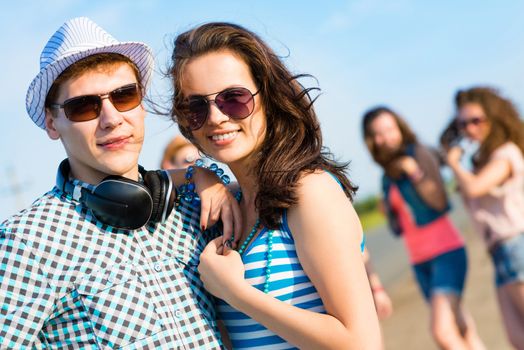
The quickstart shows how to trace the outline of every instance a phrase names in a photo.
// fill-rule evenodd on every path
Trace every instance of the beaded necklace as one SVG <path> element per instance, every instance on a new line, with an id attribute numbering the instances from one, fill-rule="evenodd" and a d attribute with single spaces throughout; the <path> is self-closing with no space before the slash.
<path id="1" fill-rule="evenodd" d="M 263 288 L 264 293 L 269 294 L 269 289 L 271 270 L 272 255 L 273 241 L 273 230 L 267 230 L 267 244 L 268 248 L 266 256 L 266 262 L 264 287 Z M 260 220 L 261 219 L 257 218 L 256 222 L 248 235 L 238 250 L 238 253 L 242 256 L 249 243 L 253 238 L 256 233 L 260 227 Z M 239 195 L 235 196 L 240 202 L 241 196 L 241 192 L 238 192 Z"/>
<path id="2" fill-rule="evenodd" d="M 195 170 L 194 166 L 189 166 L 186 171 L 185 176 L 185 182 L 177 191 L 177 196 L 176 205 L 179 206 L 182 199 L 196 207 L 199 203 L 200 199 L 195 192 L 195 185 L 192 181 L 193 174 Z M 267 230 L 267 242 L 268 248 L 266 258 L 267 262 L 265 272 L 264 293 L 269 293 L 269 285 L 270 281 L 272 257 L 273 239 L 273 230 Z M 242 256 L 247 246 L 254 236 L 260 227 L 260 221 L 257 217 L 255 224 L 241 246 L 238 250 L 238 253 Z M 230 181 L 229 176 L 224 174 L 224 172 L 216 163 L 212 163 L 209 167 L 206 167 L 217 175 L 225 185 L 229 185 Z M 197 159 L 195 163 L 196 167 L 205 167 L 203 159 Z M 239 191 L 234 195 L 238 202 L 240 202 L 243 192 Z"/>

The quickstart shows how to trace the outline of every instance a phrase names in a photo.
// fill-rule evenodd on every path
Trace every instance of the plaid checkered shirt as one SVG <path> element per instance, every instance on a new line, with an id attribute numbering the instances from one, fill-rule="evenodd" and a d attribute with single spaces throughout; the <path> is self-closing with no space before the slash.
<path id="1" fill-rule="evenodd" d="M 3 222 L 0 226 L 0 348 L 93 349 L 121 348 L 132 349 L 215 349 L 222 347 L 216 325 L 213 299 L 205 292 L 197 270 L 199 255 L 211 237 L 204 237 L 199 228 L 199 211 L 183 202 L 164 223 L 149 224 L 138 230 L 120 230 L 97 221 L 85 206 L 55 188 L 34 202 L 32 206 Z M 91 186 L 74 179 L 75 186 Z"/>

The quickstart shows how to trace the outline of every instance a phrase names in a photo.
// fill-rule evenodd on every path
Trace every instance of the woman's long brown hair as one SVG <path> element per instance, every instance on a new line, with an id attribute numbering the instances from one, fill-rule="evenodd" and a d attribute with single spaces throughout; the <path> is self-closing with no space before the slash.
<path id="1" fill-rule="evenodd" d="M 524 155 L 524 133 L 522 121 L 516 108 L 510 100 L 504 97 L 495 89 L 488 87 L 474 87 L 466 90 L 459 90 L 455 96 L 455 105 L 457 111 L 465 105 L 469 103 L 475 103 L 480 105 L 491 124 L 491 128 L 489 134 L 481 144 L 478 150 L 472 159 L 474 165 L 476 169 L 482 168 L 488 161 L 493 152 L 500 146 L 509 141 L 515 143 Z"/>
<path id="2" fill-rule="evenodd" d="M 381 115 L 386 113 L 391 115 L 394 119 L 400 131 L 402 138 L 402 143 L 399 148 L 398 155 L 404 155 L 409 144 L 417 144 L 417 138 L 415 134 L 404 119 L 401 116 L 391 109 L 385 106 L 378 106 L 366 111 L 362 119 L 362 132 L 364 139 L 366 145 L 375 162 L 380 165 L 386 172 L 389 164 L 394 160 L 396 160 L 396 155 L 384 154 L 375 144 L 373 140 L 373 135 L 371 131 L 371 123 Z"/>
<path id="3" fill-rule="evenodd" d="M 238 25 L 227 23 L 207 23 L 181 34 L 175 39 L 172 60 L 173 64 L 169 72 L 173 80 L 173 104 L 171 115 L 174 121 L 181 121 L 178 125 L 183 135 L 194 142 L 191 131 L 185 127 L 182 121 L 184 98 L 182 91 L 183 72 L 186 64 L 192 59 L 207 53 L 228 50 L 238 55 L 249 67 L 260 94 L 267 119 L 266 135 L 250 173 L 257 178 L 258 191 L 255 201 L 261 222 L 269 228 L 277 228 L 284 209 L 289 208 L 297 203 L 297 182 L 302 174 L 320 169 L 330 172 L 339 180 L 347 196 L 351 199 L 356 189 L 344 174 L 348 164 L 336 163 L 327 149 L 322 146 L 322 135 L 313 105 L 316 98 L 311 98 L 310 93 L 318 88 L 305 88 L 296 80 L 306 75 L 292 75 L 279 58 L 267 44 L 254 33 Z"/>

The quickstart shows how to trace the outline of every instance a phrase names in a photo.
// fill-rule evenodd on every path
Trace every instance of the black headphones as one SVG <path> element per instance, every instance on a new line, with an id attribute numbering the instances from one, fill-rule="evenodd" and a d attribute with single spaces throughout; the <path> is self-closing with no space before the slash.
<path id="1" fill-rule="evenodd" d="M 70 166 L 69 162 L 66 158 L 58 167 L 56 186 L 65 193 L 89 208 L 96 219 L 108 225 L 121 229 L 137 229 L 149 223 L 163 222 L 172 211 L 176 197 L 176 190 L 173 186 L 171 177 L 165 170 L 147 171 L 139 165 L 139 170 L 145 184 L 120 176 L 112 175 L 103 179 L 92 191 L 84 187 L 76 186 L 69 180 Z"/>

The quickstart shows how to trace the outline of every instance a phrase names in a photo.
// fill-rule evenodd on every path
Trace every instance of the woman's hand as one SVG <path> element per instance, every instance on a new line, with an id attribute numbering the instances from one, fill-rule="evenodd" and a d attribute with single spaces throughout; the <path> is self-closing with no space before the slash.
<path id="1" fill-rule="evenodd" d="M 230 246 L 236 247 L 241 235 L 242 220 L 240 208 L 237 201 L 229 190 L 213 172 L 207 169 L 199 167 L 194 167 L 193 179 L 195 186 L 195 191 L 198 195 L 201 203 L 200 226 L 204 230 L 214 225 L 221 219 L 223 226 L 222 246 L 229 241 Z M 178 187 L 184 183 L 185 179 L 185 170 L 170 170 L 169 172 L 172 177 L 174 184 Z M 234 240 L 230 241 L 233 236 L 234 233 Z"/>
<path id="2" fill-rule="evenodd" d="M 420 170 L 419 169 L 418 164 L 414 158 L 410 156 L 402 156 L 392 161 L 388 165 L 388 173 L 395 178 L 400 176 L 403 174 L 410 176 Z"/>
<path id="3" fill-rule="evenodd" d="M 219 298 L 227 301 L 231 291 L 237 291 L 243 285 L 247 284 L 244 278 L 244 266 L 239 254 L 235 251 L 223 246 L 221 236 L 210 242 L 203 251 L 200 257 L 200 262 L 198 266 L 198 270 L 205 287 L 210 293 Z M 222 255 L 219 253 L 223 251 Z"/>
<path id="4" fill-rule="evenodd" d="M 418 171 L 419 169 L 418 165 L 416 161 L 413 157 L 409 156 L 404 156 L 399 158 L 398 163 L 399 161 L 399 166 L 402 172 L 409 176 L 414 173 Z"/>
<path id="5" fill-rule="evenodd" d="M 454 167 L 455 165 L 459 164 L 461 158 L 463 154 L 463 151 L 461 147 L 455 146 L 450 148 L 447 152 L 446 156 L 446 160 L 448 164 L 450 167 Z"/>
<path id="6" fill-rule="evenodd" d="M 223 228 L 222 245 L 226 244 L 227 241 L 230 240 L 234 232 L 234 239 L 233 246 L 236 246 L 236 242 L 240 239 L 241 231 L 241 212 L 237 201 L 228 189 L 212 171 L 199 167 L 195 167 L 193 178 L 195 185 L 195 192 L 199 195 L 201 202 L 201 208 L 200 223 L 202 228 L 205 229 L 215 224 L 220 219 L 222 220 Z"/>

